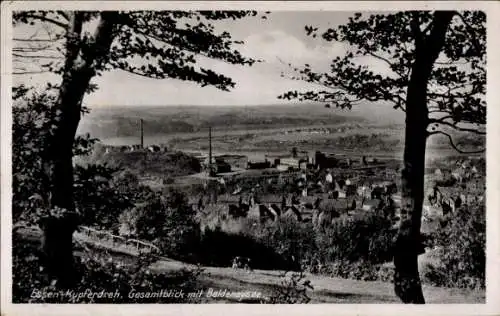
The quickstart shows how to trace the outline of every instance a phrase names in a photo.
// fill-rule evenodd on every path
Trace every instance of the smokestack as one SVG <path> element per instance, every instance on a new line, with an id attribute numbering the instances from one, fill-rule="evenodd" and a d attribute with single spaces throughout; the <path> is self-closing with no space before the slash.
<path id="1" fill-rule="evenodd" d="M 209 169 L 211 172 L 212 162 L 212 150 L 211 133 L 211 125 L 209 128 Z"/>
<path id="2" fill-rule="evenodd" d="M 141 117 L 140 122 L 140 142 L 141 148 L 144 148 L 144 144 L 143 129 L 143 120 Z"/>

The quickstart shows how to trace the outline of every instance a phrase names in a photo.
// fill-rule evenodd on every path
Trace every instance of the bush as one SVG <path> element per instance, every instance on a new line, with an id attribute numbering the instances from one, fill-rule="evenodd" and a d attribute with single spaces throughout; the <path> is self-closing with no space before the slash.
<path id="1" fill-rule="evenodd" d="M 74 193 L 75 205 L 81 212 L 81 223 L 88 226 L 93 226 L 99 229 L 113 229 L 118 226 L 118 219 L 121 213 L 132 206 L 133 194 L 129 188 L 126 190 L 120 190 L 119 184 L 114 179 L 117 169 L 108 167 L 104 165 L 96 165 L 78 166 L 74 167 L 75 179 L 74 185 L 75 189 Z"/>
<path id="2" fill-rule="evenodd" d="M 392 225 L 391 221 L 381 215 L 375 214 L 367 214 L 360 218 L 339 218 L 332 228 L 317 233 L 317 248 L 320 249 L 319 254 L 319 258 L 323 263 L 334 262 L 344 260 L 348 262 L 355 262 L 362 261 L 374 264 L 386 262 L 392 259 L 392 251 L 391 253 L 392 242 L 395 232 L 391 229 Z"/>
<path id="3" fill-rule="evenodd" d="M 455 213 L 448 215 L 441 223 L 442 227 L 438 230 L 434 236 L 437 247 L 436 256 L 440 264 L 435 266 L 427 266 L 425 270 L 424 278 L 429 283 L 441 286 L 468 288 L 485 288 L 485 278 L 486 256 L 485 252 L 486 232 L 486 217 L 484 204 L 479 205 L 472 205 L 458 209 Z"/>
<path id="4" fill-rule="evenodd" d="M 132 222 L 130 225 L 135 233 L 137 238 L 151 241 L 157 245 L 163 253 L 173 258 L 181 260 L 192 260 L 196 255 L 200 239 L 200 227 L 195 218 L 195 213 L 188 204 L 185 195 L 175 191 L 171 191 L 165 196 L 158 194 L 148 201 L 136 207 L 136 218 L 129 218 Z"/>
<path id="5" fill-rule="evenodd" d="M 280 256 L 289 262 L 288 269 L 296 271 L 301 268 L 301 262 L 311 262 L 317 249 L 314 237 L 315 233 L 311 223 L 302 223 L 290 218 L 281 218 L 275 223 L 253 225 L 245 230 L 244 234 L 252 237 L 259 242 L 274 250 Z"/>
<path id="6" fill-rule="evenodd" d="M 339 259 L 339 260 L 332 262 L 327 263 L 325 270 L 326 273 L 334 277 L 367 281 L 372 281 L 379 280 L 380 265 L 377 265 L 365 260 L 361 259 L 353 262 L 343 259 Z"/>
<path id="7" fill-rule="evenodd" d="M 380 264 L 392 260 L 392 240 L 396 232 L 391 229 L 392 223 L 379 214 L 367 214 L 361 217 L 351 218 L 339 218 L 337 224 L 322 231 L 315 229 L 311 223 L 299 222 L 290 218 L 281 218 L 276 222 L 261 223 L 257 220 L 246 219 L 222 221 L 218 221 L 215 227 L 205 229 L 202 239 L 202 253 L 200 259 L 211 265 L 217 265 L 228 266 L 231 259 L 237 256 L 245 256 L 251 258 L 255 268 L 266 269 L 282 269 L 296 271 L 302 270 L 314 273 L 326 273 L 337 277 L 352 278 L 363 280 L 377 280 L 380 273 Z"/>
<path id="8" fill-rule="evenodd" d="M 197 270 L 182 270 L 173 274 L 154 274 L 148 269 L 153 259 L 145 257 L 133 263 L 120 264 L 114 261 L 109 255 L 93 251 L 85 251 L 79 256 L 75 258 L 78 272 L 82 277 L 77 287 L 67 291 L 58 289 L 45 277 L 40 260 L 39 246 L 25 240 L 16 240 L 13 244 L 13 303 L 159 303 L 185 303 L 187 298 L 164 297 L 142 298 L 128 296 L 132 293 L 147 292 L 151 293 L 158 292 L 163 289 L 173 289 L 188 292 L 195 290 L 195 282 L 201 271 Z M 106 297 L 77 296 L 88 292 L 97 293 L 104 291 L 108 293 L 117 293 L 116 296 Z M 50 292 L 53 297 L 47 297 Z"/>
<path id="9" fill-rule="evenodd" d="M 285 273 L 282 277 L 281 287 L 279 287 L 274 291 L 269 300 L 270 303 L 275 304 L 304 304 L 309 303 L 311 299 L 310 299 L 308 291 L 314 289 L 309 280 L 305 278 L 303 271 L 289 274 Z"/>
<path id="10" fill-rule="evenodd" d="M 218 225 L 212 228 L 206 227 L 202 236 L 200 249 L 197 260 L 204 265 L 227 267 L 231 265 L 232 260 L 237 256 L 251 258 L 250 266 L 255 269 L 287 269 L 288 261 L 283 258 L 276 250 L 260 240 L 257 239 L 252 236 L 240 233 L 232 233 L 227 231 L 223 231 Z"/>

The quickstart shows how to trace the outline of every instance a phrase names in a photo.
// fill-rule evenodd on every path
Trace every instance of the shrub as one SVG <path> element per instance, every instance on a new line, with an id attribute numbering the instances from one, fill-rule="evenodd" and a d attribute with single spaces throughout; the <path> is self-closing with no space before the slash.
<path id="1" fill-rule="evenodd" d="M 485 275 L 486 257 L 485 252 L 486 224 L 486 220 L 484 204 L 477 204 L 460 208 L 454 213 L 447 216 L 441 223 L 442 227 L 438 230 L 434 236 L 437 247 L 436 255 L 440 264 L 433 266 L 427 266 L 424 276 L 427 281 L 433 284 L 440 286 L 474 288 L 478 287 L 485 288 Z"/>
<path id="2" fill-rule="evenodd" d="M 236 256 L 247 257 L 251 259 L 250 266 L 255 269 L 287 269 L 288 261 L 283 258 L 274 248 L 250 235 L 239 233 L 234 233 L 222 230 L 219 225 L 212 228 L 206 227 L 202 236 L 200 249 L 197 260 L 202 264 L 206 265 L 228 267 Z"/>
<path id="3" fill-rule="evenodd" d="M 302 223 L 290 218 L 280 218 L 277 222 L 260 224 L 250 226 L 244 233 L 262 243 L 276 252 L 280 256 L 289 262 L 289 269 L 297 271 L 300 267 L 300 263 L 305 261 L 307 262 L 312 261 L 313 257 L 316 252 L 317 246 L 314 239 L 315 232 L 311 223 Z"/>
<path id="4" fill-rule="evenodd" d="M 391 246 L 395 232 L 391 229 L 392 223 L 380 214 L 368 214 L 360 217 L 338 219 L 337 224 L 322 231 L 316 230 L 311 223 L 298 222 L 290 218 L 281 218 L 276 222 L 261 223 L 257 220 L 247 219 L 220 221 L 212 229 L 205 228 L 205 232 L 202 238 L 202 253 L 201 258 L 210 264 L 227 266 L 234 256 L 245 256 L 251 258 L 255 268 L 268 269 L 282 269 L 296 271 L 300 270 L 321 273 L 326 273 L 339 277 L 366 280 L 377 280 L 380 273 L 380 264 L 392 260 Z"/>
<path id="5" fill-rule="evenodd" d="M 137 217 L 132 225 L 139 239 L 149 240 L 157 244 L 163 253 L 176 259 L 185 260 L 192 259 L 196 254 L 200 239 L 200 227 L 195 218 L 195 213 L 188 204 L 185 195 L 175 191 L 171 191 L 165 196 L 157 194 L 151 199 L 141 205 L 137 206 Z"/>
<path id="6" fill-rule="evenodd" d="M 318 231 L 317 236 L 317 248 L 320 249 L 319 255 L 322 262 L 334 262 L 340 260 L 345 260 L 348 262 L 356 262 L 360 260 L 374 264 L 381 263 L 391 260 L 392 256 L 391 250 L 392 242 L 395 232 L 391 229 L 392 223 L 381 215 L 375 214 L 368 214 L 360 218 L 340 218 L 336 220 L 334 226 L 324 231 Z"/>
<path id="7" fill-rule="evenodd" d="M 310 299 L 308 291 L 314 289 L 309 280 L 305 278 L 304 272 L 300 272 L 290 273 L 291 274 L 286 273 L 282 275 L 282 279 L 281 286 L 276 289 L 270 297 L 269 303 L 276 304 L 304 304 L 309 303 L 311 299 Z"/>
<path id="8" fill-rule="evenodd" d="M 74 172 L 75 183 L 74 181 L 75 192 L 74 197 L 75 201 L 75 205 L 82 213 L 81 223 L 90 226 L 94 226 L 100 229 L 112 229 L 118 225 L 118 219 L 121 213 L 132 206 L 132 201 L 133 195 L 130 189 L 121 191 L 118 186 L 119 184 L 113 180 L 115 174 L 118 170 L 114 168 L 110 168 L 104 165 L 91 165 L 84 166 L 75 166 Z"/>
<path id="9" fill-rule="evenodd" d="M 367 281 L 372 281 L 379 280 L 379 275 L 380 265 L 376 265 L 366 260 L 361 259 L 353 262 L 348 260 L 340 259 L 335 261 L 327 263 L 325 270 L 326 273 L 334 277 Z"/>
<path id="10" fill-rule="evenodd" d="M 187 298 L 163 297 L 141 298 L 128 296 L 132 293 L 158 292 L 163 289 L 174 289 L 189 292 L 195 290 L 195 282 L 201 271 L 197 269 L 191 270 L 184 270 L 171 274 L 155 274 L 150 271 L 149 267 L 152 262 L 152 258 L 145 257 L 135 262 L 122 264 L 118 263 L 110 256 L 106 254 L 88 250 L 76 257 L 77 270 L 83 276 L 77 287 L 68 291 L 57 289 L 44 275 L 38 246 L 25 240 L 16 240 L 13 244 L 13 303 L 20 303 L 185 303 Z M 77 297 L 79 293 L 85 293 L 90 291 L 96 293 L 103 291 L 107 293 L 117 293 L 117 296 L 108 297 L 88 296 Z M 49 293 L 56 294 L 48 298 Z"/>

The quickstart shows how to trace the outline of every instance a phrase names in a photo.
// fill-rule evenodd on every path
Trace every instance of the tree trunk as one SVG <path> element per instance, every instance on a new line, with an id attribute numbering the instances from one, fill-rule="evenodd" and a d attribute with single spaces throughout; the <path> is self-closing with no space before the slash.
<path id="1" fill-rule="evenodd" d="M 424 191 L 424 177 L 427 121 L 427 110 L 425 101 L 426 81 L 424 75 L 418 70 L 412 74 L 412 80 L 408 89 L 408 99 L 406 109 L 406 125 L 404 159 L 404 167 L 402 173 L 402 190 L 401 221 L 396 243 L 394 259 L 395 269 L 395 287 L 396 293 L 404 303 L 425 303 L 420 282 L 418 268 L 418 255 L 423 252 L 419 244 L 420 236 L 420 228 Z"/>
<path id="2" fill-rule="evenodd" d="M 44 233 L 43 248 L 45 256 L 45 263 L 49 277 L 56 279 L 59 287 L 72 287 L 78 280 L 77 274 L 74 268 L 72 240 L 72 236 L 78 225 L 78 216 L 75 211 L 73 193 L 73 144 L 81 115 L 81 102 L 92 78 L 95 74 L 95 60 L 106 56 L 112 42 L 113 18 L 115 13 L 103 13 L 101 19 L 94 36 L 95 42 L 85 55 L 82 51 L 83 44 L 80 38 L 83 21 L 83 12 L 72 13 L 67 33 L 66 59 L 62 82 L 59 92 L 59 97 L 55 105 L 60 113 L 49 149 L 49 158 L 48 175 L 51 183 L 50 198 L 51 213 L 41 222 Z M 59 213 L 52 211 L 59 208 Z"/>
<path id="3" fill-rule="evenodd" d="M 424 252 L 420 233 L 424 190 L 425 157 L 428 120 L 427 95 L 427 87 L 434 63 L 438 56 L 444 44 L 446 31 L 455 12 L 443 12 L 437 11 L 434 15 L 432 28 L 428 36 L 421 33 L 418 18 L 413 21 L 412 29 L 415 37 L 416 52 L 407 92 L 406 106 L 405 133 L 404 166 L 402 173 L 402 199 L 400 228 L 396 239 L 394 255 L 395 274 L 394 278 L 395 292 L 403 303 L 425 304 L 418 268 L 418 256 Z"/>

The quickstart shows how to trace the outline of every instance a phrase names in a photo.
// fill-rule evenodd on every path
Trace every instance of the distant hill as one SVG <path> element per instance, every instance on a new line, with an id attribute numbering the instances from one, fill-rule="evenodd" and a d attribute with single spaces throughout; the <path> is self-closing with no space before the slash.
<path id="1" fill-rule="evenodd" d="M 191 133 L 206 130 L 208 126 L 212 126 L 214 130 L 225 130 L 264 129 L 297 126 L 338 124 L 353 122 L 366 122 L 367 119 L 349 112 L 335 109 L 328 109 L 320 105 L 309 105 L 279 105 L 257 106 L 136 106 L 132 107 L 120 106 L 105 106 L 91 107 L 91 112 L 83 117 L 79 129 L 79 133 L 89 133 L 93 136 L 100 138 L 129 137 L 138 135 L 140 118 L 144 119 L 144 135 L 156 135 L 178 133 Z"/>

